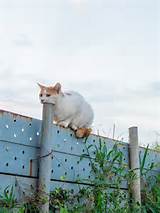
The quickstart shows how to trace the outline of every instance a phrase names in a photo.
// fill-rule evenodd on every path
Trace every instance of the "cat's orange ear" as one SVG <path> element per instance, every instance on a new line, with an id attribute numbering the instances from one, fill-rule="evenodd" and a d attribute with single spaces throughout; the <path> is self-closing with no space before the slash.
<path id="1" fill-rule="evenodd" d="M 61 84 L 60 83 L 56 83 L 56 86 L 55 84 L 54 89 L 58 92 L 56 93 L 60 93 L 61 89 Z"/>
<path id="2" fill-rule="evenodd" d="M 38 83 L 36 84 L 42 89 L 46 87 L 42 85 L 43 84 Z"/>

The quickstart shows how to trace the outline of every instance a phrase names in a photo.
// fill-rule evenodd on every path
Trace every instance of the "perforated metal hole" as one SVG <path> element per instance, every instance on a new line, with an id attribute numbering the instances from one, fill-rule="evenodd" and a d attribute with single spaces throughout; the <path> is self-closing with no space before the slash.
<path id="1" fill-rule="evenodd" d="M 67 159 L 65 159 L 65 162 L 67 162 Z"/>
<path id="2" fill-rule="evenodd" d="M 22 169 L 24 169 L 24 165 L 23 164 Z"/>
<path id="3" fill-rule="evenodd" d="M 5 150 L 6 151 L 8 152 L 9 151 L 9 147 L 6 147 Z"/>
<path id="4" fill-rule="evenodd" d="M 91 166 L 91 163 L 87 164 L 90 166 Z"/>
<path id="5" fill-rule="evenodd" d="M 77 178 L 78 177 L 81 175 L 77 174 Z"/>
<path id="6" fill-rule="evenodd" d="M 29 124 L 30 128 L 32 125 L 30 122 Z"/>
<path id="7" fill-rule="evenodd" d="M 67 174 L 67 172 L 65 172 L 65 177 Z"/>
<path id="8" fill-rule="evenodd" d="M 7 168 L 9 165 L 7 162 L 6 164 Z"/>
<path id="9" fill-rule="evenodd" d="M 17 157 L 14 157 L 14 160 L 17 160 Z"/>
<path id="10" fill-rule="evenodd" d="M 73 135 L 71 132 L 70 136 L 72 137 Z"/>
<path id="11" fill-rule="evenodd" d="M 51 173 L 53 173 L 53 169 L 52 168 Z"/>
<path id="12" fill-rule="evenodd" d="M 93 140 L 94 144 L 96 142 L 94 138 Z"/>
<path id="13" fill-rule="evenodd" d="M 85 168 L 83 168 L 83 171 L 85 171 Z"/>
<path id="14" fill-rule="evenodd" d="M 59 132 L 61 131 L 57 130 L 57 134 L 61 133 Z"/>
<path id="15" fill-rule="evenodd" d="M 73 170 L 73 166 L 71 166 L 71 170 Z"/>
<path id="16" fill-rule="evenodd" d="M 73 150 L 73 147 L 71 145 L 71 150 Z"/>
<path id="17" fill-rule="evenodd" d="M 23 149 L 22 154 L 24 154 L 25 153 Z"/>
<path id="18" fill-rule="evenodd" d="M 16 119 L 14 119 L 14 122 L 16 122 Z"/>
<path id="19" fill-rule="evenodd" d="M 77 161 L 77 164 L 79 164 L 79 161 Z"/>
<path id="20" fill-rule="evenodd" d="M 83 152 L 85 152 L 84 148 L 82 151 Z"/>
<path id="21" fill-rule="evenodd" d="M 58 164 L 58 168 L 59 167 L 62 165 Z"/>

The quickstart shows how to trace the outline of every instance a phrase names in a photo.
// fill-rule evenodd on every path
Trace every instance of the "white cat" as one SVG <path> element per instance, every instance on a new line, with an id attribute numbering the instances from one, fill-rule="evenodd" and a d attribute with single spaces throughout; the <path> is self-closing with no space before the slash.
<path id="1" fill-rule="evenodd" d="M 76 92 L 72 91 L 66 92 L 62 92 L 60 83 L 58 83 L 54 86 L 49 86 L 49 87 L 38 84 L 41 90 L 39 95 L 41 103 L 49 103 L 53 104 L 54 110 L 54 115 L 53 120 L 59 125 L 66 128 L 69 127 L 73 130 L 76 131 L 76 136 L 80 138 L 85 137 L 89 135 L 91 131 L 90 127 L 93 121 L 93 117 L 94 117 L 93 111 L 91 107 L 86 101 L 83 97 L 83 96 Z"/>

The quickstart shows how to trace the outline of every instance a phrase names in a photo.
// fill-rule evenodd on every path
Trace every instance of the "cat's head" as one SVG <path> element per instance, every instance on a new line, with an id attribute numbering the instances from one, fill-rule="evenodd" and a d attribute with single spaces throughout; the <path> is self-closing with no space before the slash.
<path id="1" fill-rule="evenodd" d="M 45 103 L 57 104 L 56 103 L 57 98 L 61 92 L 61 85 L 60 83 L 56 83 L 56 85 L 54 86 L 45 86 L 38 83 L 38 84 L 40 88 L 39 98 L 42 104 Z"/>

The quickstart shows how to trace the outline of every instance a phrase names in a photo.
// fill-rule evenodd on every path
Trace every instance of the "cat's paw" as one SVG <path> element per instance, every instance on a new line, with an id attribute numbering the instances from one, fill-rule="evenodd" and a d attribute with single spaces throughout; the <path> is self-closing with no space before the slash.
<path id="1" fill-rule="evenodd" d="M 76 125 L 72 124 L 71 123 L 70 128 L 74 131 L 76 131 L 78 129 Z"/>
<path id="2" fill-rule="evenodd" d="M 77 129 L 77 131 L 75 132 L 75 136 L 78 138 L 82 138 L 87 137 L 91 134 L 92 130 L 91 128 L 81 128 Z"/>
<path id="3" fill-rule="evenodd" d="M 64 122 L 59 122 L 58 124 L 60 127 L 67 128 L 69 124 L 68 122 L 62 121 Z"/>

